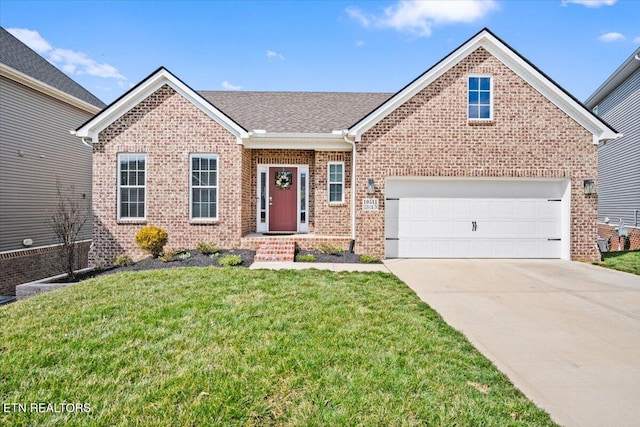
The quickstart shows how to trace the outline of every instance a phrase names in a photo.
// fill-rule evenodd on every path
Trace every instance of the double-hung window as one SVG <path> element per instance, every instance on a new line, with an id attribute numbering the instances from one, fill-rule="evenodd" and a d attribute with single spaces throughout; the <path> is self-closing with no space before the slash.
<path id="1" fill-rule="evenodd" d="M 118 155 L 118 219 L 145 219 L 146 181 L 146 155 L 141 153 L 122 153 Z"/>
<path id="2" fill-rule="evenodd" d="M 470 76 L 468 79 L 468 119 L 473 120 L 491 120 L 493 116 L 492 106 L 493 102 L 492 98 L 492 81 L 491 77 L 485 76 Z"/>
<path id="3" fill-rule="evenodd" d="M 218 217 L 218 156 L 215 154 L 191 154 L 190 159 L 190 218 L 194 220 L 216 220 Z"/>
<path id="4" fill-rule="evenodd" d="M 344 203 L 344 163 L 340 162 L 330 162 L 328 165 L 328 198 L 330 203 Z"/>

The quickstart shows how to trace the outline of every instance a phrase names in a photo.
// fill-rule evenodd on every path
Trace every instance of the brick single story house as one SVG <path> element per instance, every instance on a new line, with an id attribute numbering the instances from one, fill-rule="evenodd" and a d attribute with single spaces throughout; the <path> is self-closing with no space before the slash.
<path id="1" fill-rule="evenodd" d="M 616 138 L 617 132 L 486 28 L 481 31 L 396 93 L 196 92 L 165 68 L 157 70 L 74 132 L 93 147 L 93 183 L 94 239 L 90 257 L 94 265 L 109 265 L 120 252 L 142 257 L 134 242 L 135 232 L 146 223 L 167 229 L 170 247 L 194 248 L 199 241 L 215 241 L 224 247 L 257 247 L 273 234 L 290 233 L 301 248 L 328 240 L 360 253 L 383 257 L 448 257 L 597 259 L 596 224 L 597 197 L 590 190 L 597 179 L 597 143 Z"/>

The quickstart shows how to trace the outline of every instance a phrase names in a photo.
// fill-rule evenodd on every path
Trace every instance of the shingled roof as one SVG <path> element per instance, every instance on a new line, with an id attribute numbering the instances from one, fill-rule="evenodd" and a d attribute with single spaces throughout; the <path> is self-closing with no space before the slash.
<path id="1" fill-rule="evenodd" d="M 19 40 L 12 35 L 0 26 L 0 63 L 1 63 L 31 77 L 81 100 L 100 108 L 104 108 L 106 105 L 96 97 Z"/>
<path id="2" fill-rule="evenodd" d="M 327 92 L 261 92 L 239 91 L 198 91 L 198 93 L 247 130 L 263 129 L 271 133 L 329 133 L 335 130 L 345 129 L 375 109 L 393 95 L 392 93 Z"/>

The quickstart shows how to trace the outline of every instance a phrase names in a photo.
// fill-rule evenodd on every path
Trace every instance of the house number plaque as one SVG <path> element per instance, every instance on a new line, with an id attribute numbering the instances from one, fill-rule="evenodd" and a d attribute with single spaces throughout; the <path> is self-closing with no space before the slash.
<path id="1" fill-rule="evenodd" d="M 366 211 L 378 211 L 378 199 L 376 198 L 371 198 L 369 199 L 363 199 L 363 210 Z"/>

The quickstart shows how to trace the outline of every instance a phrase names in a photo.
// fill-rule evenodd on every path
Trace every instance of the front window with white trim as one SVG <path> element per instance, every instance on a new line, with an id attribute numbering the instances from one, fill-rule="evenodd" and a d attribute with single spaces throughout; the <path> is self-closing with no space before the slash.
<path id="1" fill-rule="evenodd" d="M 146 154 L 140 153 L 122 153 L 118 155 L 118 219 L 145 219 L 146 179 Z"/>
<path id="2" fill-rule="evenodd" d="M 492 91 L 492 78 L 488 76 L 470 76 L 468 79 L 468 120 L 491 120 L 493 117 L 492 104 L 493 100 Z"/>
<path id="3" fill-rule="evenodd" d="M 190 218 L 194 220 L 216 220 L 218 217 L 218 156 L 215 154 L 190 154 Z"/>
<path id="4" fill-rule="evenodd" d="M 328 199 L 330 203 L 344 203 L 344 162 L 330 162 L 328 165 Z"/>

